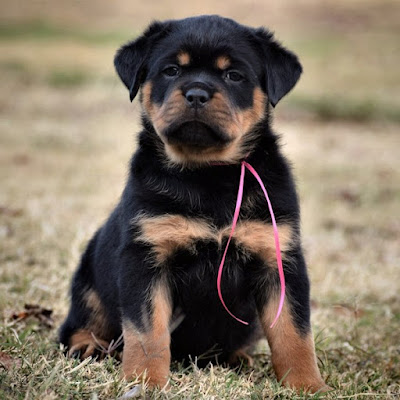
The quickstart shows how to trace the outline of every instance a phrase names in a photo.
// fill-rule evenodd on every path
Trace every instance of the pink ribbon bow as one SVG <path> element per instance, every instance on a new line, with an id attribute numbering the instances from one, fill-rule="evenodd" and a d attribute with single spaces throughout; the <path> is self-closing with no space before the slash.
<path id="1" fill-rule="evenodd" d="M 281 291 L 280 300 L 276 316 L 270 327 L 271 328 L 274 326 L 280 315 L 282 310 L 285 296 L 285 280 L 282 262 L 278 230 L 271 203 L 265 187 L 259 175 L 251 165 L 245 161 L 242 161 L 241 166 L 241 172 L 238 192 L 235 210 L 232 222 L 231 232 L 227 242 L 219 268 L 217 279 L 217 287 L 219 298 L 223 306 L 228 313 L 230 315 L 239 322 L 248 326 L 248 322 L 242 320 L 235 316 L 227 307 L 222 296 L 221 285 L 222 274 L 226 256 L 231 240 L 234 234 L 239 215 L 243 197 L 244 181 L 245 172 L 246 168 L 251 172 L 258 182 L 266 198 L 272 222 L 275 241 L 276 255 L 280 281 Z"/>

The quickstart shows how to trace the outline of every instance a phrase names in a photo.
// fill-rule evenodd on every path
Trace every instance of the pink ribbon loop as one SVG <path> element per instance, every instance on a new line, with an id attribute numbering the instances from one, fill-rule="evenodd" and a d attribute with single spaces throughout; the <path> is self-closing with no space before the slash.
<path id="1" fill-rule="evenodd" d="M 232 228 L 219 266 L 217 278 L 217 289 L 219 298 L 223 306 L 230 316 L 231 316 L 239 322 L 248 326 L 248 322 L 242 320 L 237 317 L 229 310 L 224 301 L 221 290 L 222 273 L 227 253 L 230 243 L 235 231 L 240 212 L 243 197 L 245 172 L 246 168 L 251 172 L 258 182 L 263 192 L 267 202 L 272 222 L 275 241 L 276 256 L 281 288 L 280 300 L 276 316 L 270 327 L 271 328 L 275 325 L 281 313 L 283 307 L 285 295 L 285 280 L 282 261 L 279 238 L 278 230 L 272 206 L 266 189 L 259 175 L 251 165 L 245 161 L 242 161 L 240 179 L 237 197 L 235 210 L 232 222 Z"/>

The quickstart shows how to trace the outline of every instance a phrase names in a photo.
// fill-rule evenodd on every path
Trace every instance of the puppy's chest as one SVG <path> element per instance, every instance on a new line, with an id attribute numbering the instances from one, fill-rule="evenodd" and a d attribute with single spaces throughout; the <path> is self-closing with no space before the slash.
<path id="1" fill-rule="evenodd" d="M 133 241 L 149 245 L 153 254 L 154 263 L 161 266 L 179 251 L 186 250 L 195 256 L 204 257 L 205 255 L 199 254 L 198 245 L 208 243 L 221 249 L 221 254 L 231 232 L 232 226 L 217 227 L 211 221 L 200 218 L 191 218 L 177 214 L 168 214 L 159 216 L 151 216 L 141 215 L 133 221 L 137 232 Z M 272 266 L 276 265 L 275 239 L 272 225 L 258 220 L 244 220 L 237 223 L 231 246 L 237 252 L 246 257 L 254 255 L 258 257 L 266 264 Z M 288 224 L 280 224 L 278 227 L 281 250 L 283 254 L 289 250 L 296 240 L 292 227 Z"/>

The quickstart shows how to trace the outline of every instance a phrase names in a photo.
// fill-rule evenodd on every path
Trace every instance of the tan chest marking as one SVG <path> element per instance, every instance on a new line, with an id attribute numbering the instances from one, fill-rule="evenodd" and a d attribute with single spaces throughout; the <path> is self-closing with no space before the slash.
<path id="1" fill-rule="evenodd" d="M 270 266 L 277 267 L 276 260 L 276 253 L 274 232 L 271 224 L 269 224 L 257 221 L 243 221 L 237 225 L 234 236 L 236 244 L 242 247 L 252 253 L 256 254 Z M 296 239 L 292 227 L 288 224 L 282 224 L 278 226 L 279 240 L 283 260 L 285 254 L 293 245 Z M 231 228 L 230 226 L 228 232 L 224 232 L 224 235 L 228 236 Z"/>
<path id="2" fill-rule="evenodd" d="M 140 234 L 135 240 L 143 243 L 150 244 L 153 248 L 157 263 L 162 263 L 179 248 L 189 248 L 198 240 L 210 240 L 214 239 L 213 229 L 206 221 L 199 219 L 191 219 L 178 215 L 173 215 L 170 214 L 157 217 L 142 217 L 134 221 L 140 226 Z"/>
<path id="3" fill-rule="evenodd" d="M 204 219 L 188 218 L 178 215 L 169 214 L 157 217 L 152 217 L 142 216 L 133 222 L 138 225 L 140 232 L 135 241 L 145 243 L 152 246 L 156 262 L 160 265 L 179 248 L 185 248 L 194 249 L 195 242 L 199 240 L 211 240 L 216 242 L 221 246 L 223 239 L 229 237 L 231 226 L 219 229 Z M 275 267 L 276 263 L 275 243 L 272 225 L 257 221 L 244 221 L 238 223 L 233 237 L 236 244 L 246 250 L 257 255 L 269 265 Z M 278 226 L 281 250 L 283 259 L 285 254 L 296 240 L 292 227 L 288 224 L 282 224 Z"/>

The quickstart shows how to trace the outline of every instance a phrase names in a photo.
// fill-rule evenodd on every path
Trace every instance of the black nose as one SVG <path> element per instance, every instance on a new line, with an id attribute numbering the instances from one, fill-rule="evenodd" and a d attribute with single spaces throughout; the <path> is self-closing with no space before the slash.
<path id="1" fill-rule="evenodd" d="M 190 107 L 197 108 L 203 107 L 210 99 L 210 94 L 205 90 L 201 88 L 191 88 L 185 93 L 185 97 Z"/>

